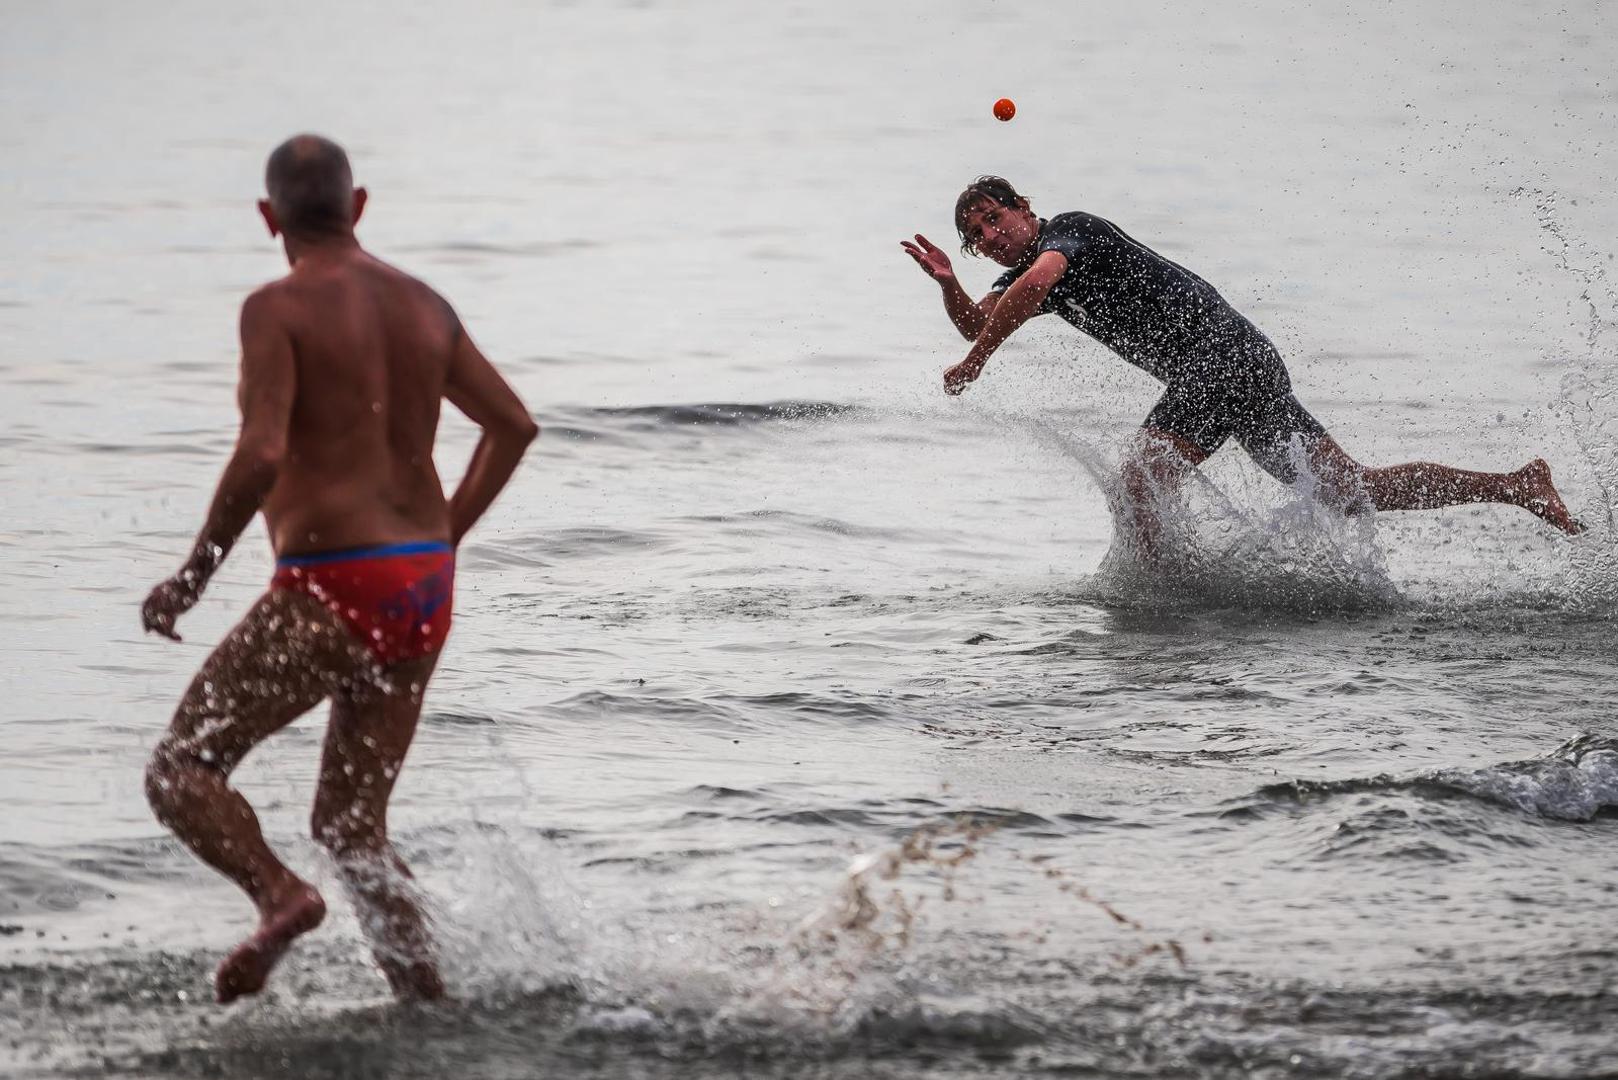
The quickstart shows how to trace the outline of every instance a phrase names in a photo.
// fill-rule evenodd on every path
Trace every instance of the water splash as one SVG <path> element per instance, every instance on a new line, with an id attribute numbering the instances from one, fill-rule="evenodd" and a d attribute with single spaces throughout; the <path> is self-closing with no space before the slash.
<path id="1" fill-rule="evenodd" d="M 1226 812 L 1278 806 L 1307 806 L 1322 800 L 1369 793 L 1408 792 L 1428 798 L 1452 799 L 1458 796 L 1495 804 L 1529 815 L 1569 821 L 1589 821 L 1608 809 L 1618 808 L 1618 741 L 1585 732 L 1539 757 L 1472 768 L 1440 768 L 1399 776 L 1354 777 L 1322 781 L 1296 780 L 1261 787 L 1251 798 L 1235 801 Z"/>
<path id="2" fill-rule="evenodd" d="M 1474 769 L 1446 769 L 1426 774 L 1424 778 L 1456 788 L 1473 796 L 1513 808 L 1523 813 L 1562 820 L 1588 821 L 1607 808 L 1618 807 L 1618 742 L 1586 733 L 1567 742 L 1540 758 Z"/>
<path id="3" fill-rule="evenodd" d="M 1583 456 L 1596 498 L 1577 511 L 1587 530 L 1570 552 L 1568 570 L 1570 595 L 1581 610 L 1609 614 L 1618 608 L 1618 372 L 1602 347 L 1618 324 L 1618 291 L 1605 264 L 1608 260 L 1562 223 L 1557 194 L 1525 186 L 1509 193 L 1513 199 L 1530 199 L 1537 223 L 1546 238 L 1544 249 L 1555 260 L 1559 268 L 1578 282 L 1585 320 L 1581 352 L 1562 357 L 1565 369 L 1555 409 L 1569 428 Z"/>
<path id="4" fill-rule="evenodd" d="M 1292 448 L 1298 480 L 1285 488 L 1252 468 L 1238 474 L 1238 483 L 1227 492 L 1199 467 L 1174 489 L 1153 492 L 1149 509 L 1161 526 L 1152 556 L 1144 556 L 1132 525 L 1134 516 L 1117 467 L 1099 448 L 1065 434 L 1044 419 L 1005 413 L 1000 419 L 1025 431 L 1037 442 L 1077 463 L 1103 492 L 1113 525 L 1113 542 L 1092 584 L 1102 600 L 1128 606 L 1276 610 L 1306 613 L 1379 609 L 1399 604 L 1401 596 L 1389 577 L 1371 511 L 1360 506 L 1347 515 L 1325 501 L 1298 445 Z"/>

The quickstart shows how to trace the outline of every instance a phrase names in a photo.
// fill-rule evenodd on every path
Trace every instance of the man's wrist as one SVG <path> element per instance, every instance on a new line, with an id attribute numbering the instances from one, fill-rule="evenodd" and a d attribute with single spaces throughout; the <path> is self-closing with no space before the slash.
<path id="1" fill-rule="evenodd" d="M 201 593 L 223 560 L 224 550 L 219 545 L 209 542 L 200 542 L 176 576 L 176 581 L 194 594 Z"/>

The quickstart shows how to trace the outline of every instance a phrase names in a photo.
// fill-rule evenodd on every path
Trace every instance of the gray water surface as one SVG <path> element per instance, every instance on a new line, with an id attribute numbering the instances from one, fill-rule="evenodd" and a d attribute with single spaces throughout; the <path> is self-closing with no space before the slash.
<path id="1" fill-rule="evenodd" d="M 441 1077 L 614 1076 L 1589 1077 L 1618 1075 L 1618 725 L 1613 718 L 1617 408 L 1611 361 L 1615 30 L 1610 6 L 1376 5 L 599 4 L 164 6 L 23 4 L 0 15 L 0 585 L 0 1071 L 19 1076 Z M 191 671 L 267 581 L 271 556 L 255 525 L 173 645 L 140 637 L 136 605 L 184 552 L 233 437 L 235 306 L 283 264 L 251 211 L 265 152 L 306 127 L 345 140 L 372 198 L 361 239 L 447 294 L 547 428 L 533 458 L 461 553 L 455 630 L 394 803 L 393 828 L 434 907 L 456 1003 L 425 1011 L 392 1005 L 345 908 L 296 948 L 263 998 L 224 1010 L 207 1003 L 213 963 L 253 925 L 248 904 L 165 836 L 143 803 L 140 771 Z M 1342 520 L 1224 451 L 1189 494 L 1168 569 L 1146 573 L 1115 554 L 1105 489 L 1123 440 L 1154 400 L 1152 383 L 1062 325 L 1029 327 L 962 400 L 944 399 L 938 378 L 965 350 L 897 241 L 919 230 L 949 247 L 954 194 L 979 172 L 1006 174 L 1045 211 L 1099 212 L 1209 279 L 1283 347 L 1300 397 L 1359 458 L 1508 469 L 1545 454 L 1591 533 L 1568 543 L 1520 512 L 1492 507 Z M 237 776 L 292 865 L 341 895 L 305 833 L 323 717 L 310 716 L 258 751 Z M 473 433 L 457 416 L 443 429 L 441 471 L 460 474 Z M 986 290 L 994 268 L 960 259 L 969 290 Z M 989 117 L 998 96 L 1019 102 L 1012 124 Z"/>

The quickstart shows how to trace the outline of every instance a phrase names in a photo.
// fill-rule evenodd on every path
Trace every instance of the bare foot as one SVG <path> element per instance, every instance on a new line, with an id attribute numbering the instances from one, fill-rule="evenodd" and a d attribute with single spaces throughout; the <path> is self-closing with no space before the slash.
<path id="1" fill-rule="evenodd" d="M 1571 516 L 1552 481 L 1549 466 L 1543 459 L 1536 459 L 1515 473 L 1521 484 L 1522 501 L 1519 505 L 1559 529 L 1571 535 L 1576 535 L 1584 530 L 1584 526 Z"/>
<path id="2" fill-rule="evenodd" d="M 220 965 L 215 976 L 216 999 L 220 1003 L 228 1003 L 241 996 L 255 994 L 262 989 L 271 971 L 296 937 L 317 927 L 327 913 L 324 901 L 312 887 L 302 886 L 284 902 L 273 906 L 263 913 L 258 930 L 230 954 Z"/>

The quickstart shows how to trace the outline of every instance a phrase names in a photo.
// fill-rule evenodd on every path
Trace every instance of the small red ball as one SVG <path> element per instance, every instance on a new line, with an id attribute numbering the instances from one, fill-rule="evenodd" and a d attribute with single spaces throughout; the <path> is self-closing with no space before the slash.
<path id="1" fill-rule="evenodd" d="M 993 104 L 993 115 L 1002 122 L 1011 120 L 1016 112 L 1016 105 L 1010 98 L 1001 98 Z"/>

